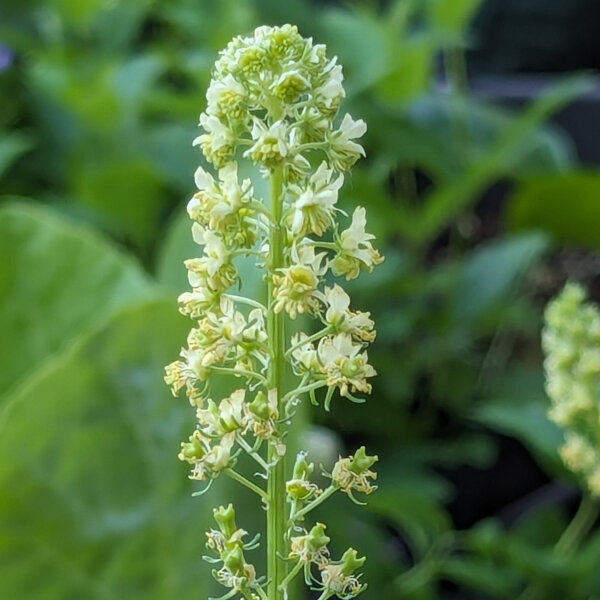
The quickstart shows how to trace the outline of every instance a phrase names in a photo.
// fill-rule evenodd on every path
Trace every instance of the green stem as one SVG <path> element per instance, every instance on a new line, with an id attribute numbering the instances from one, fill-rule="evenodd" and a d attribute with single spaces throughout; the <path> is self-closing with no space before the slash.
<path id="1" fill-rule="evenodd" d="M 270 222 L 274 221 L 273 220 L 273 216 L 271 211 L 267 209 L 263 203 L 258 201 L 253 201 L 251 204 L 251 208 L 257 212 L 267 217 Z"/>
<path id="2" fill-rule="evenodd" d="M 284 405 L 290 400 L 304 393 L 309 392 L 313 390 L 319 389 L 326 386 L 328 384 L 324 381 L 318 381 L 295 389 L 290 392 L 284 396 L 282 404 Z"/>
<path id="3" fill-rule="evenodd" d="M 304 338 L 293 345 L 287 350 L 285 356 L 289 357 L 295 350 L 313 342 L 320 339 L 332 331 L 334 327 L 328 326 L 323 329 L 308 337 Z"/>
<path id="4" fill-rule="evenodd" d="M 249 456 L 250 456 L 268 473 L 270 468 L 257 451 L 252 448 L 243 438 L 241 435 L 237 435 L 236 440 L 240 446 L 244 449 Z"/>
<path id="5" fill-rule="evenodd" d="M 574 552 L 593 526 L 597 518 L 600 511 L 600 504 L 596 501 L 586 494 L 582 498 L 580 505 L 575 515 L 559 539 L 554 548 L 554 554 L 558 556 L 568 556 Z M 530 583 L 516 600 L 537 600 L 541 598 L 540 591 L 534 583 Z"/>
<path id="6" fill-rule="evenodd" d="M 270 179 L 270 209 L 274 223 L 271 227 L 269 239 L 270 257 L 268 285 L 268 306 L 267 329 L 271 359 L 267 376 L 269 390 L 273 389 L 277 390 L 278 408 L 282 414 L 283 383 L 285 366 L 285 349 L 284 312 L 274 312 L 274 295 L 273 273 L 284 266 L 284 234 L 281 227 L 283 202 L 283 185 L 282 172 L 280 168 L 273 170 Z M 275 465 L 271 468 L 267 491 L 268 498 L 267 515 L 267 557 L 268 581 L 267 594 L 269 600 L 283 600 L 283 594 L 280 587 L 287 574 L 287 565 L 282 558 L 287 554 L 285 546 L 285 532 L 286 522 L 285 513 L 286 483 L 284 458 L 277 456 L 275 444 L 270 444 L 267 463 Z"/>
<path id="7" fill-rule="evenodd" d="M 258 588 L 255 588 L 256 593 L 259 595 L 262 600 L 268 600 L 268 598 L 266 594 L 262 588 L 260 587 L 256 587 Z"/>
<path id="8" fill-rule="evenodd" d="M 296 564 L 290 571 L 283 581 L 282 581 L 280 585 L 280 589 L 284 592 L 289 584 L 303 568 L 304 564 L 300 559 Z"/>
<path id="9" fill-rule="evenodd" d="M 461 113 L 460 101 L 464 99 L 468 92 L 468 78 L 465 60 L 464 51 L 460 46 L 453 45 L 445 49 L 443 55 L 446 74 L 450 87 L 452 104 L 451 107 L 452 114 L 451 116 L 457 152 L 462 164 L 466 164 L 468 157 L 469 134 L 468 127 L 464 114 Z"/>
<path id="10" fill-rule="evenodd" d="M 228 467 L 224 472 L 230 477 L 254 492 L 267 502 L 268 501 L 268 497 L 264 490 L 259 487 L 232 469 Z"/>
<path id="11" fill-rule="evenodd" d="M 312 246 L 314 247 L 339 251 L 339 245 L 333 242 L 314 241 L 310 240 L 312 242 Z"/>
<path id="12" fill-rule="evenodd" d="M 235 257 L 236 256 L 257 256 L 264 259 L 264 252 L 260 250 L 253 249 L 247 248 L 242 248 L 231 251 L 231 256 Z"/>
<path id="13" fill-rule="evenodd" d="M 588 495 L 584 495 L 578 510 L 573 519 L 563 533 L 561 537 L 555 546 L 554 551 L 556 555 L 568 555 L 574 551 L 593 526 L 598 516 L 600 505 L 596 502 Z"/>
<path id="14" fill-rule="evenodd" d="M 232 375 L 242 377 L 254 378 L 261 382 L 263 385 L 267 385 L 267 379 L 262 375 L 258 373 L 251 371 L 232 368 L 224 367 L 211 366 L 210 369 L 212 372 L 227 375 Z"/>
<path id="15" fill-rule="evenodd" d="M 264 600 L 269 600 L 263 590 L 259 587 L 253 587 L 252 590 L 247 586 L 240 590 L 240 592 L 243 596 L 245 600 L 256 600 L 256 594 L 260 595 L 260 598 Z M 216 600 L 224 600 L 224 597 L 222 597 Z"/>
<path id="16" fill-rule="evenodd" d="M 265 306 L 259 302 L 245 297 L 227 293 L 226 297 L 233 301 L 257 308 L 261 310 L 266 313 L 267 310 Z"/>
<path id="17" fill-rule="evenodd" d="M 293 515 L 290 515 L 290 520 L 295 521 L 302 517 L 322 503 L 334 493 L 339 489 L 331 484 L 320 496 L 319 496 Z"/>
<path id="18" fill-rule="evenodd" d="M 266 594 L 263 590 L 263 589 L 259 587 L 255 589 L 262 600 L 268 600 L 268 598 Z"/>
<path id="19" fill-rule="evenodd" d="M 435 577 L 440 571 L 448 554 L 459 546 L 459 532 L 449 532 L 439 537 L 421 559 L 411 568 L 396 578 L 394 582 L 395 588 L 403 595 L 409 595 L 415 592 L 424 586 Z"/>

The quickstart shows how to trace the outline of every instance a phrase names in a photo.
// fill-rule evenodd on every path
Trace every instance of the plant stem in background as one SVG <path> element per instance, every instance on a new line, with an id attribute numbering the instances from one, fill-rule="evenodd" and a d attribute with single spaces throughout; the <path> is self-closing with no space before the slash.
<path id="1" fill-rule="evenodd" d="M 598 516 L 600 508 L 598 501 L 593 498 L 588 494 L 585 494 L 574 517 L 555 546 L 554 551 L 557 555 L 563 556 L 567 556 L 571 554 L 575 551 L 594 525 Z"/>
<path id="2" fill-rule="evenodd" d="M 554 548 L 554 554 L 559 557 L 567 557 L 574 553 L 590 531 L 597 519 L 600 509 L 600 504 L 588 494 L 585 494 L 582 498 L 581 502 L 575 515 L 559 539 Z M 544 597 L 543 592 L 534 584 L 529 584 L 516 600 L 542 600 Z"/>
<path id="3" fill-rule="evenodd" d="M 468 163 L 469 141 L 469 133 L 467 120 L 467 115 L 465 108 L 462 104 L 466 97 L 468 92 L 468 77 L 464 49 L 457 45 L 449 45 L 443 53 L 445 73 L 450 92 L 451 103 L 450 107 L 451 115 L 451 119 L 457 155 L 463 168 Z"/>

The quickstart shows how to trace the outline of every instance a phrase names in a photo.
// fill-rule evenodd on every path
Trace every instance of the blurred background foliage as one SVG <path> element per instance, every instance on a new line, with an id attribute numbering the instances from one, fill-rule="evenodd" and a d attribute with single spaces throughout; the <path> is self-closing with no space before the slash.
<path id="1" fill-rule="evenodd" d="M 379 327 L 371 359 L 379 373 L 370 403 L 347 411 L 338 400 L 329 416 L 315 410 L 303 438 L 316 462 L 327 466 L 338 453 L 364 443 L 380 456 L 380 488 L 360 513 L 342 499 L 322 511 L 339 549 L 351 543 L 367 555 L 368 597 L 391 599 L 591 599 L 600 597 L 600 531 L 566 555 L 553 549 L 573 513 L 579 492 L 557 457 L 562 434 L 546 419 L 539 342 L 542 304 L 572 275 L 597 288 L 600 274 L 600 174 L 595 164 L 582 164 L 578 142 L 552 119 L 584 99 L 598 99 L 596 75 L 566 72 L 600 67 L 594 2 L 513 2 L 469 0 L 408 0 L 318 3 L 307 0 L 3 0 L 0 21 L 0 331 L 0 585 L 3 597 L 18 600 L 200 598 L 212 591 L 201 558 L 210 506 L 233 498 L 245 504 L 243 526 L 252 532 L 262 528 L 260 511 L 239 491 L 222 485 L 215 494 L 191 499 L 194 487 L 175 457 L 180 439 L 191 426 L 189 406 L 171 398 L 162 381 L 163 366 L 175 357 L 190 324 L 176 312 L 175 296 L 188 286 L 182 261 L 195 253 L 184 208 L 201 156 L 191 145 L 216 52 L 234 36 L 261 24 L 294 23 L 339 56 L 347 80 L 346 110 L 368 122 L 367 159 L 357 166 L 344 187 L 343 206 L 365 205 L 387 261 L 370 276 L 357 279 L 351 290 L 358 308 L 371 311 Z M 561 72 L 511 107 L 506 105 L 515 73 Z M 482 76 L 505 75 L 503 92 L 495 101 Z M 250 290 L 261 287 L 248 268 Z M 582 24 L 571 37 L 564 23 Z"/>

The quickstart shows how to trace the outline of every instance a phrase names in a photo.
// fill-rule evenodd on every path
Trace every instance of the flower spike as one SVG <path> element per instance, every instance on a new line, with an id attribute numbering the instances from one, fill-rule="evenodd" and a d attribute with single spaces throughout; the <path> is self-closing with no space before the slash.
<path id="1" fill-rule="evenodd" d="M 194 322 L 178 360 L 165 367 L 165 380 L 175 397 L 183 390 L 196 413 L 196 426 L 188 441 L 182 442 L 179 458 L 190 466 L 190 479 L 206 483 L 202 495 L 222 473 L 256 493 L 267 513 L 267 577 L 259 577 L 243 553 L 258 546 L 258 539 L 244 543 L 245 531 L 237 527 L 233 505 L 217 508 L 214 514 L 218 527 L 207 532 L 208 561 L 215 565 L 212 576 L 227 589 L 222 599 L 283 600 L 294 577 L 303 571 L 306 584 L 320 586 L 324 597 L 352 598 L 365 589 L 355 572 L 365 562 L 350 548 L 339 561 L 331 562 L 325 524 L 304 525 L 307 515 L 339 490 L 356 502 L 352 492 L 372 493 L 375 474 L 370 469 L 377 457 L 368 457 L 363 448 L 333 466 L 331 485 L 323 491 L 311 478 L 314 467 L 303 452 L 298 453 L 292 474 L 286 472 L 289 434 L 299 402 L 309 400 L 329 411 L 336 396 L 355 402 L 363 401 L 355 396 L 370 393 L 374 371 L 365 348 L 376 338 L 371 314 L 351 309 L 351 299 L 339 282 L 331 284 L 331 276 L 351 280 L 384 260 L 373 245 L 374 236 L 366 232 L 366 208 L 357 207 L 350 220 L 337 206 L 348 171 L 365 152 L 359 140 L 367 131 L 363 120 L 338 114 L 344 95 L 342 67 L 328 55 L 325 46 L 302 37 L 295 26 L 259 27 L 251 35 L 235 37 L 219 55 L 206 95 L 207 105 L 199 120 L 202 133 L 194 140 L 210 167 L 198 167 L 193 177 L 196 189 L 187 204 L 192 236 L 199 253 L 185 261 L 190 289 L 178 296 L 179 310 Z M 239 260 L 254 260 L 266 283 L 262 298 L 244 297 L 234 286 L 244 289 Z M 244 161 L 269 182 L 269 198 L 257 198 L 256 178 L 241 178 Z M 291 322 L 300 315 L 312 317 L 321 329 L 290 336 Z M 254 475 L 237 470 L 237 459 L 245 451 L 261 469 Z M 211 396 L 211 380 L 222 377 L 222 396 Z"/>

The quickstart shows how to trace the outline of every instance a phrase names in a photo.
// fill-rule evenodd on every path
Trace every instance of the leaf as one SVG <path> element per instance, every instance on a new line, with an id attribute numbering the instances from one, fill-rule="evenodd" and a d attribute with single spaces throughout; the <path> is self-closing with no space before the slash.
<path id="1" fill-rule="evenodd" d="M 404 463 L 382 464 L 378 469 L 382 484 L 376 493 L 369 497 L 367 506 L 369 511 L 389 520 L 397 526 L 420 554 L 424 553 L 439 535 L 450 529 L 450 519 L 440 504 L 451 497 L 451 487 L 444 479 L 418 464 L 414 465 L 405 460 Z"/>
<path id="2" fill-rule="evenodd" d="M 164 193 L 162 181 L 159 175 L 149 162 L 139 158 L 115 157 L 105 162 L 88 162 L 80 167 L 76 172 L 73 183 L 75 196 L 79 204 L 90 210 L 97 220 L 117 235 L 134 242 L 137 246 L 143 246 L 153 239 L 160 221 L 159 217 L 164 203 Z"/>
<path id="3" fill-rule="evenodd" d="M 586 247 L 595 250 L 600 249 L 600 173 L 580 171 L 526 178 L 519 183 L 507 206 L 507 219 L 510 227 L 515 230 L 528 229 L 543 229 L 552 235 L 556 241 L 560 243 Z"/>
<path id="4" fill-rule="evenodd" d="M 473 434 L 465 434 L 452 439 L 432 440 L 426 443 L 421 443 L 419 447 L 415 448 L 415 452 L 422 460 L 426 460 L 430 464 L 438 467 L 453 468 L 470 466 L 480 469 L 489 468 L 497 454 L 492 439 L 488 436 Z"/>
<path id="5" fill-rule="evenodd" d="M 67 25 L 76 26 L 84 28 L 90 24 L 102 8 L 103 4 L 102 0 L 89 0 L 86 2 L 79 2 L 76 0 L 59 0 L 55 3 L 58 14 L 54 16 L 61 18 Z"/>
<path id="6" fill-rule="evenodd" d="M 478 194 L 495 179 L 504 174 L 510 174 L 508 166 L 515 163 L 515 152 L 526 137 L 555 111 L 590 89 L 591 82 L 588 78 L 577 76 L 564 80 L 553 86 L 531 104 L 508 125 L 488 151 L 468 169 L 458 181 L 449 184 L 435 190 L 427 196 L 422 208 L 415 211 L 413 217 L 407 222 L 411 225 L 402 232 L 411 239 L 422 242 L 437 236 L 444 227 L 477 199 Z"/>
<path id="7" fill-rule="evenodd" d="M 153 166 L 168 183 L 181 193 L 183 198 L 187 195 L 191 195 L 193 188 L 193 174 L 198 165 L 201 155 L 197 149 L 191 145 L 191 141 L 196 133 L 195 123 L 190 126 L 174 122 L 173 124 L 162 124 L 145 130 L 142 143 L 146 153 L 152 162 Z M 173 148 L 177 148 L 177 152 L 173 152 Z"/>
<path id="8" fill-rule="evenodd" d="M 162 62 L 156 54 L 147 53 L 138 56 L 134 56 L 119 66 L 114 75 L 113 83 L 117 96 L 125 107 L 134 110 L 150 95 L 152 87 L 164 69 Z"/>
<path id="9" fill-rule="evenodd" d="M 447 34 L 458 37 L 469 23 L 482 3 L 482 0 L 431 0 L 428 5 L 428 13 L 431 24 L 438 29 Z"/>
<path id="10" fill-rule="evenodd" d="M 461 181 L 472 164 L 476 164 L 492 150 L 498 139 L 512 123 L 514 116 L 505 110 L 490 106 L 472 98 L 456 99 L 440 93 L 422 94 L 407 106 L 401 108 L 365 100 L 358 104 L 357 111 L 369 124 L 368 140 L 371 147 L 377 148 L 377 153 L 370 152 L 371 159 L 387 166 L 387 170 L 396 170 L 400 167 L 417 168 L 434 181 L 438 187 L 448 183 Z M 575 162 L 572 145 L 566 136 L 556 128 L 545 125 L 531 130 L 519 140 L 498 168 L 511 176 L 525 177 L 533 173 L 552 173 L 572 167 Z M 403 196 L 414 196 L 416 183 L 396 179 L 396 183 L 411 190 Z M 459 125 L 464 127 L 465 140 L 456 138 Z M 410 220 L 406 225 L 406 229 L 411 230 Z M 465 154 L 469 160 L 465 163 Z"/>
<path id="11" fill-rule="evenodd" d="M 150 14 L 149 10 L 152 5 L 152 0 L 136 0 L 132 2 L 112 4 L 101 3 L 99 12 L 91 25 L 97 49 L 107 54 L 128 53 L 132 52 L 132 47 L 136 47 L 136 42 L 144 25 L 145 20 L 149 18 Z M 92 59 L 96 59 L 94 53 L 90 53 Z M 73 3 L 74 0 L 67 0 Z"/>
<path id="12" fill-rule="evenodd" d="M 396 56 L 394 61 L 390 60 L 390 68 L 387 73 L 382 76 L 375 86 L 375 91 L 381 99 L 393 105 L 397 108 L 399 104 L 404 103 L 418 96 L 427 90 L 432 74 L 434 53 L 436 48 L 431 37 L 422 37 L 405 40 L 402 44 L 398 44 Z"/>
<path id="13" fill-rule="evenodd" d="M 487 597 L 503 599 L 517 597 L 520 583 L 520 579 L 510 566 L 500 566 L 475 557 L 467 558 L 452 558 L 442 562 L 439 571 L 443 578 L 465 586 L 485 593 Z"/>
<path id="14" fill-rule="evenodd" d="M 0 394 L 40 366 L 43 361 L 66 347 L 70 341 L 100 323 L 116 310 L 130 302 L 152 296 L 152 286 L 137 264 L 131 259 L 122 254 L 95 232 L 62 219 L 52 210 L 33 205 L 11 203 L 0 208 L 0 255 L 11 258 L 0 263 L 0 328 L 2 332 L 0 382 Z"/>
<path id="15" fill-rule="evenodd" d="M 187 278 L 187 272 L 183 264 L 185 260 L 199 255 L 201 249 L 192 239 L 191 227 L 192 223 L 186 213 L 181 212 L 169 223 L 159 250 L 156 269 L 156 277 L 159 283 L 174 292 L 181 293 L 190 287 Z"/>
<path id="16" fill-rule="evenodd" d="M 495 240 L 479 247 L 466 257 L 456 283 L 456 292 L 453 304 L 454 313 L 459 321 L 473 323 L 491 308 L 507 301 L 521 278 L 536 260 L 540 258 L 549 247 L 549 239 L 541 233 L 525 233 Z"/>
<path id="17" fill-rule="evenodd" d="M 17 132 L 3 132 L 0 141 L 0 178 L 5 174 L 14 162 L 23 154 L 32 148 L 33 143 L 30 137 L 24 134 Z"/>
<path id="18" fill-rule="evenodd" d="M 209 575 L 198 577 L 204 546 L 203 536 L 211 514 L 209 506 L 218 501 L 213 491 L 210 500 L 190 497 L 195 487 L 186 477 L 187 468 L 175 458 L 180 441 L 193 427 L 193 412 L 185 399 L 172 399 L 162 379 L 164 365 L 175 357 L 190 323 L 176 312 L 172 300 L 153 300 L 129 307 L 113 317 L 107 326 L 81 341 L 12 395 L 0 421 L 0 575 L 3 597 L 37 600 L 66 600 L 78 598 L 191 599 L 205 596 Z M 248 531 L 256 531 L 257 523 L 240 520 Z M 235 495 L 230 499 L 247 502 L 247 497 Z M 250 503 L 256 515 L 257 503 Z"/>
<path id="19" fill-rule="evenodd" d="M 551 473 L 564 475 L 565 471 L 557 451 L 563 440 L 562 430 L 547 418 L 549 402 L 544 392 L 540 373 L 521 371 L 513 371 L 508 373 L 491 387 L 493 394 L 472 410 L 471 418 L 501 433 L 514 437 L 523 443 Z"/>
<path id="20" fill-rule="evenodd" d="M 350 95 L 355 94 L 373 84 L 389 71 L 388 39 L 384 25 L 372 15 L 366 12 L 354 13 L 338 10 L 330 10 L 321 15 L 321 25 L 324 29 L 322 38 L 327 40 L 331 55 L 339 56 L 339 62 L 344 65 L 345 84 L 346 92 Z"/>

